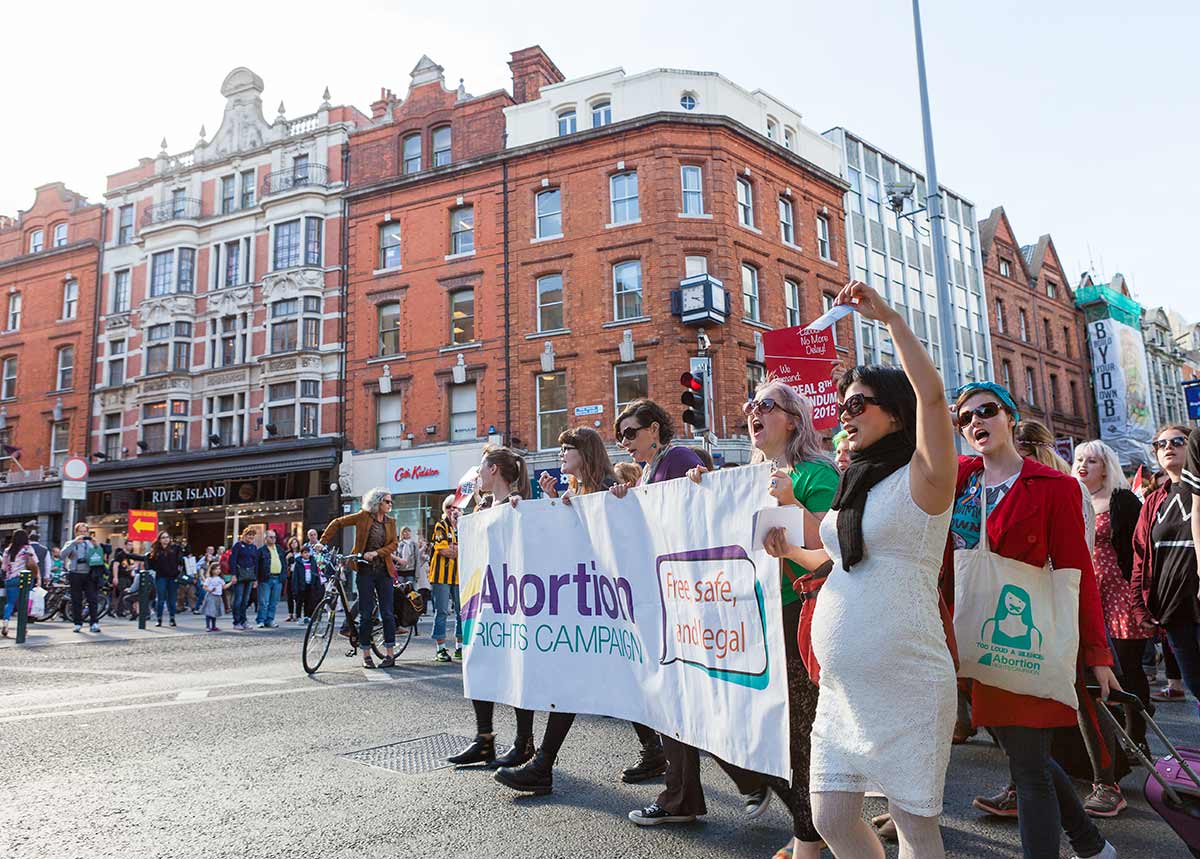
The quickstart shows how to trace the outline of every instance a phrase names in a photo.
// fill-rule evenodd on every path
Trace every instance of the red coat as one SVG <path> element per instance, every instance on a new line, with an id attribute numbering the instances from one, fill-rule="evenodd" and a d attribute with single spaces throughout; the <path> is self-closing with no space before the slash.
<path id="1" fill-rule="evenodd" d="M 1166 497 L 1169 487 L 1165 485 L 1146 496 L 1135 529 L 1133 541 L 1133 562 L 1131 580 L 1133 595 L 1133 603 L 1131 607 L 1131 615 L 1134 621 L 1139 623 L 1156 621 L 1146 608 L 1155 583 L 1155 571 L 1153 567 L 1153 553 L 1151 533 L 1155 519 Z"/>
<path id="2" fill-rule="evenodd" d="M 1081 570 L 1079 607 L 1080 655 L 1083 666 L 1112 666 L 1113 659 L 1108 645 L 1100 596 L 1087 543 L 1082 510 L 1082 488 L 1077 480 L 1027 458 L 1017 480 L 996 509 L 986 517 L 991 552 L 1040 568 L 1049 560 L 1056 567 Z M 1077 711 L 1060 702 L 1012 693 L 973 680 L 972 685 L 972 717 L 976 726 L 1068 727 L 1077 724 Z M 948 536 L 940 585 L 947 604 L 954 605 L 953 545 Z M 982 458 L 960 458 L 956 497 L 963 491 L 970 476 L 983 468 Z"/>

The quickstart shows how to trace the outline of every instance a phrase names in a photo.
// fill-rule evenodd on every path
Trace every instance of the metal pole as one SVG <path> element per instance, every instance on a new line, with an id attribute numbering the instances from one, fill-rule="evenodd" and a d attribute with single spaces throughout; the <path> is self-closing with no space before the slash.
<path id="1" fill-rule="evenodd" d="M 26 642 L 29 596 L 33 581 L 33 573 L 28 570 L 20 572 L 17 609 L 16 643 L 21 644 Z"/>
<path id="2" fill-rule="evenodd" d="M 920 17 L 919 0 L 913 0 L 913 14 L 928 189 L 926 205 L 931 226 L 935 276 L 937 288 L 941 362 L 944 384 L 952 396 L 960 385 L 955 321 L 950 288 L 943 211 L 936 169 Z"/>

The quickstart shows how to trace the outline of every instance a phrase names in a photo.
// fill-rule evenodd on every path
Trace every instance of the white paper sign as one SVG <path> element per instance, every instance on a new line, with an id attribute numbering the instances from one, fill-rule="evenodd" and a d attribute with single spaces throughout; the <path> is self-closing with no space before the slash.
<path id="1" fill-rule="evenodd" d="M 573 499 L 569 507 L 556 500 L 525 501 L 465 515 L 458 524 L 465 648 L 464 691 L 467 696 L 537 710 L 600 714 L 637 721 L 744 768 L 788 778 L 790 774 L 787 687 L 777 560 L 752 547 L 754 514 L 774 501 L 765 491 L 770 464 L 708 474 L 700 485 L 681 479 L 632 489 L 624 499 L 602 492 Z"/>

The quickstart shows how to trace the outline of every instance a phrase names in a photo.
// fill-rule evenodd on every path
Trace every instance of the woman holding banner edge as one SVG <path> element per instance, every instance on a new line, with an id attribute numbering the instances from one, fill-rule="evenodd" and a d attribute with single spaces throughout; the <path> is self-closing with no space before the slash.
<path id="1" fill-rule="evenodd" d="M 813 824 L 809 790 L 810 737 L 818 699 L 818 688 L 807 670 L 802 652 L 809 652 L 807 629 L 801 627 L 806 604 L 815 598 L 830 564 L 826 562 L 815 573 L 787 557 L 796 548 L 787 543 L 785 530 L 777 527 L 766 534 L 765 547 L 769 555 L 780 559 L 782 617 L 789 702 L 791 783 L 722 765 L 744 794 L 750 797 L 763 796 L 760 808 L 766 809 L 766 796 L 761 793 L 763 786 L 773 789 L 787 805 L 793 820 L 793 839 L 775 854 L 773 859 L 817 859 L 824 844 Z M 758 385 L 753 398 L 744 404 L 748 433 L 756 449 L 751 462 L 772 461 L 777 467 L 770 479 L 770 492 L 782 506 L 797 505 L 804 511 L 804 543 L 817 544 L 820 525 L 838 488 L 839 474 L 822 447 L 821 438 L 813 425 L 812 403 L 784 381 L 771 378 Z M 688 476 L 699 484 L 704 468 L 691 469 Z"/>
<path id="2" fill-rule="evenodd" d="M 493 722 L 495 702 L 472 699 L 472 704 L 476 715 L 477 735 L 470 745 L 461 752 L 447 759 L 449 763 L 459 766 L 482 764 L 493 767 L 519 767 L 534 757 L 533 726 L 534 712 L 515 706 L 516 722 L 516 736 L 512 746 L 502 757 L 496 758 Z M 479 491 L 490 496 L 476 507 L 477 511 L 508 503 L 516 505 L 520 499 L 532 496 L 527 464 L 523 458 L 506 447 L 486 445 L 479 469 Z"/>

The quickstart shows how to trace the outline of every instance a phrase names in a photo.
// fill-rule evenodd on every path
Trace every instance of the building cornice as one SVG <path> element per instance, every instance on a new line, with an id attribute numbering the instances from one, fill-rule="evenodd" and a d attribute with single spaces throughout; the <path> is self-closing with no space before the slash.
<path id="1" fill-rule="evenodd" d="M 27 263 L 58 257 L 89 248 L 99 249 L 101 243 L 95 239 L 87 239 L 56 247 L 52 247 L 36 253 L 25 254 L 8 260 L 0 261 L 0 270 L 13 267 Z"/>

